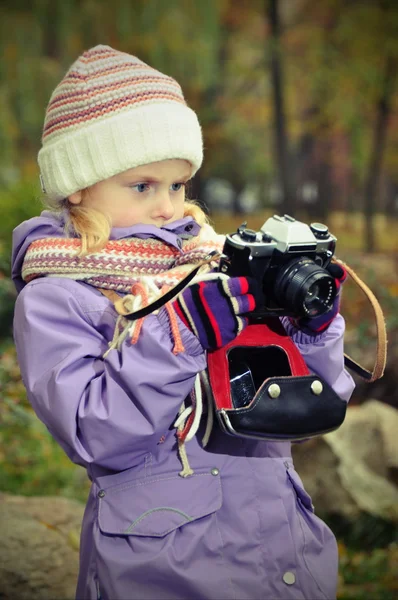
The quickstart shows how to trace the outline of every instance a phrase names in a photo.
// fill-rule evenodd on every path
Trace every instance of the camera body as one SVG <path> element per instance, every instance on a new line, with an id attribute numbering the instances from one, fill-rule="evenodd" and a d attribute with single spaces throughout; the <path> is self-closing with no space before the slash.
<path id="1" fill-rule="evenodd" d="M 246 228 L 246 223 L 242 224 L 235 233 L 227 235 L 219 265 L 220 271 L 231 276 L 249 276 L 261 283 L 264 300 L 263 306 L 258 307 L 250 316 L 254 320 L 267 316 L 315 317 L 328 312 L 332 307 L 337 292 L 335 280 L 327 270 L 329 264 L 334 254 L 336 245 L 336 237 L 329 233 L 328 228 L 320 223 L 305 224 L 287 215 L 281 216 L 276 215 L 266 220 L 259 232 Z"/>

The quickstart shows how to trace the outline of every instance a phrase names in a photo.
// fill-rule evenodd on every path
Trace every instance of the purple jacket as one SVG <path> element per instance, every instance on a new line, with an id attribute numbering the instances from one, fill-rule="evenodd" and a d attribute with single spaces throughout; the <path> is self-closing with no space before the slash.
<path id="1" fill-rule="evenodd" d="M 85 467 L 92 482 L 82 528 L 80 570 L 77 599 L 132 600 L 174 600 L 335 599 L 337 576 L 337 544 L 331 531 L 317 516 L 292 462 L 290 442 L 271 443 L 230 437 L 215 427 L 206 449 L 201 446 L 203 429 L 185 446 L 194 475 L 182 479 L 173 426 L 179 407 L 192 388 L 195 375 L 206 366 L 205 354 L 197 338 L 180 323 L 185 352 L 174 356 L 166 309 L 146 318 L 137 345 L 124 342 L 120 352 L 114 350 L 102 357 L 113 334 L 117 315 L 111 303 L 99 291 L 83 283 L 61 278 L 40 278 L 25 286 L 19 276 L 24 255 L 31 241 L 48 236 L 63 236 L 62 222 L 47 212 L 22 224 L 14 231 L 13 276 L 19 295 L 16 301 L 14 335 L 23 379 L 32 407 L 71 460 Z M 310 369 L 322 376 L 342 398 L 348 400 L 355 385 L 343 366 L 343 318 L 338 315 L 327 331 L 313 339 L 299 332 L 291 332 Z M 113 239 L 134 235 L 159 237 L 176 247 L 190 217 L 162 229 L 144 225 L 112 230 Z M 198 233 L 197 223 L 191 233 Z"/>

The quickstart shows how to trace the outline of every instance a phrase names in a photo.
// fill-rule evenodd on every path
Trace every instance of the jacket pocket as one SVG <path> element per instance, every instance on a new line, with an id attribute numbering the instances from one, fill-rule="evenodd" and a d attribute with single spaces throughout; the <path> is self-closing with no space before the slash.
<path id="1" fill-rule="evenodd" d="M 293 467 L 288 466 L 287 469 L 287 474 L 290 481 L 293 487 L 298 500 L 303 507 L 314 513 L 314 506 L 312 502 L 311 496 L 306 491 L 300 477 Z"/>
<path id="2" fill-rule="evenodd" d="M 214 475 L 210 472 L 195 474 L 187 478 L 183 478 L 178 475 L 165 476 L 137 481 L 128 482 L 99 490 L 98 495 L 99 502 L 98 519 L 100 529 L 103 533 L 113 535 L 143 536 L 162 537 L 174 530 L 218 510 L 222 504 L 222 492 L 219 474 Z"/>

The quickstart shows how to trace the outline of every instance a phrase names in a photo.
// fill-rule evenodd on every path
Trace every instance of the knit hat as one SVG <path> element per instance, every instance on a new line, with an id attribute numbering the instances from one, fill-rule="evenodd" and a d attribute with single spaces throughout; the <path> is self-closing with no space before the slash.
<path id="1" fill-rule="evenodd" d="M 83 53 L 73 64 L 53 93 L 47 108 L 42 139 L 42 147 L 38 156 L 43 189 L 50 199 L 62 199 L 77 191 L 129 169 L 142 165 L 167 159 L 184 159 L 192 163 L 192 175 L 199 169 L 203 158 L 201 129 L 196 114 L 187 106 L 180 86 L 174 79 L 152 68 L 134 56 L 115 50 L 108 46 L 99 45 Z"/>

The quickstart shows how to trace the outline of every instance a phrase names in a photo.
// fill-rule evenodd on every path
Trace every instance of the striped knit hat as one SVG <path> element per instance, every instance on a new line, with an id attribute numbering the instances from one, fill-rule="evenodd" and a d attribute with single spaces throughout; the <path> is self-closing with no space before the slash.
<path id="1" fill-rule="evenodd" d="M 107 46 L 99 45 L 85 52 L 76 60 L 51 96 L 46 114 L 41 149 L 38 156 L 43 189 L 50 199 L 59 200 L 87 187 L 131 168 L 166 159 L 184 159 L 192 163 L 192 175 L 200 168 L 203 156 L 201 129 L 196 115 L 186 104 L 180 86 L 174 79 L 159 72 L 133 56 L 115 50 Z"/>

